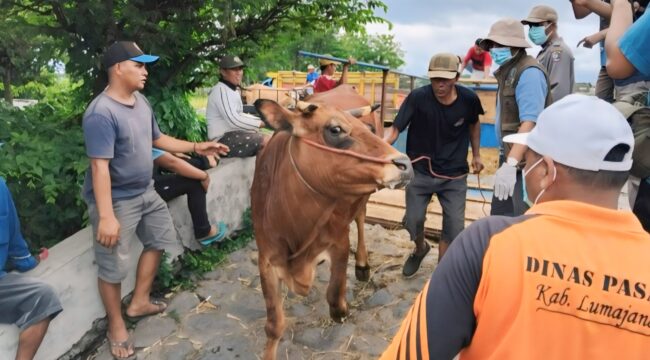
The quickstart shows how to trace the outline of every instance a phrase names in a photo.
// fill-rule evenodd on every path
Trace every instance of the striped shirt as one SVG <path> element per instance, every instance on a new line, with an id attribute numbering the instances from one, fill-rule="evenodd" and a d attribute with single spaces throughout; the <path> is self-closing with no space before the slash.
<path id="1" fill-rule="evenodd" d="M 220 80 L 209 92 L 206 114 L 206 118 L 208 131 L 208 138 L 211 140 L 219 140 L 225 133 L 233 131 L 252 130 L 258 130 L 263 122 L 257 117 L 243 113 L 243 106 L 240 94 L 235 89 L 224 82 Z"/>

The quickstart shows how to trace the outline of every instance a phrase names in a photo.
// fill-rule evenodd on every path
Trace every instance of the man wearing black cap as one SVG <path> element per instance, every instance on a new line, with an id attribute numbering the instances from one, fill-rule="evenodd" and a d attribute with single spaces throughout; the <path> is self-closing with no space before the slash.
<path id="1" fill-rule="evenodd" d="M 240 94 L 236 89 L 241 85 L 245 63 L 237 56 L 227 55 L 220 60 L 220 81 L 209 91 L 206 113 L 206 117 L 208 132 L 208 139 L 220 142 L 230 147 L 229 157 L 246 157 L 255 156 L 269 138 L 258 131 L 265 125 L 260 118 L 243 112 L 243 105 Z"/>
<path id="2" fill-rule="evenodd" d="M 130 243 L 139 239 L 145 248 L 139 258 L 135 287 L 132 299 L 125 312 L 128 317 L 137 318 L 162 312 L 167 307 L 164 302 L 150 299 L 151 287 L 164 249 L 179 249 L 170 215 L 165 203 L 153 189 L 152 172 L 152 145 L 170 152 L 196 152 L 203 155 L 211 155 L 228 151 L 227 147 L 214 142 L 194 143 L 178 140 L 161 133 L 148 100 L 139 91 L 144 88 L 148 74 L 145 64 L 155 62 L 159 57 L 144 54 L 134 42 L 120 41 L 110 46 L 105 53 L 102 61 L 104 69 L 108 72 L 109 86 L 89 104 L 82 122 L 87 155 L 90 161 L 83 188 L 83 196 L 87 204 L 94 237 L 95 260 L 98 266 L 98 288 L 108 317 L 108 328 L 107 335 L 112 355 L 116 358 L 127 358 L 134 353 L 133 344 L 129 337 L 121 312 L 121 282 L 126 278 L 130 263 Z"/>

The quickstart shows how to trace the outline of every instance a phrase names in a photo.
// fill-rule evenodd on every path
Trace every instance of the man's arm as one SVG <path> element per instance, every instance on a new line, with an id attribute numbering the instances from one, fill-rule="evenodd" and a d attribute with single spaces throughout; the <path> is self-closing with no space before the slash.
<path id="1" fill-rule="evenodd" d="M 605 41 L 605 49 L 607 57 L 607 72 L 610 77 L 614 79 L 624 79 L 634 74 L 635 68 L 629 61 L 622 52 L 619 46 L 619 41 L 624 34 L 633 22 L 633 15 L 631 5 L 625 0 L 612 0 L 613 13 Z"/>
<path id="2" fill-rule="evenodd" d="M 484 166 L 481 159 L 480 152 L 480 122 L 476 121 L 475 123 L 469 124 L 470 137 L 470 141 L 472 152 L 472 168 L 474 173 L 479 173 L 483 170 Z"/>
<path id="3" fill-rule="evenodd" d="M 90 163 L 92 178 L 93 191 L 97 208 L 99 220 L 97 228 L 97 240 L 102 246 L 110 248 L 116 245 L 119 239 L 120 225 L 114 214 L 112 200 L 111 181 L 109 169 L 109 165 L 110 159 L 91 158 Z"/>
<path id="4" fill-rule="evenodd" d="M 549 90 L 547 86 L 545 77 L 543 72 L 536 68 L 527 68 L 522 74 L 515 90 L 517 103 L 520 117 L 520 125 L 518 133 L 525 133 L 529 132 L 534 128 L 537 118 L 545 106 L 546 95 Z M 506 158 L 512 157 L 519 162 L 523 160 L 525 152 L 527 148 L 525 145 L 513 144 L 510 153 L 506 154 Z"/>
<path id="5" fill-rule="evenodd" d="M 400 134 L 410 123 L 412 117 L 414 113 L 413 98 L 413 92 L 411 92 L 406 98 L 400 107 L 397 116 L 396 116 L 392 126 L 388 130 L 384 132 L 383 140 L 392 145 L 396 141 Z"/>
<path id="6" fill-rule="evenodd" d="M 204 180 L 209 176 L 206 172 L 195 167 L 190 164 L 186 161 L 179 158 L 169 153 L 165 153 L 154 160 L 154 163 L 159 166 L 175 173 L 184 177 L 197 180 Z"/>
<path id="7" fill-rule="evenodd" d="M 592 12 L 602 17 L 609 19 L 612 13 L 612 6 L 604 1 L 598 0 L 572 0 L 572 5 L 576 19 L 580 19 L 585 17 Z"/>
<path id="8" fill-rule="evenodd" d="M 186 161 L 175 156 L 169 153 L 165 153 L 155 159 L 154 162 L 156 165 L 171 171 L 179 175 L 187 178 L 202 181 L 200 182 L 206 193 L 208 191 L 210 182 L 210 177 L 207 172 L 197 168 Z"/>
<path id="9" fill-rule="evenodd" d="M 350 57 L 347 62 L 343 64 L 342 74 L 341 77 L 337 83 L 336 86 L 347 83 L 347 77 L 350 64 L 351 65 L 357 64 L 355 59 Z"/>
<path id="10" fill-rule="evenodd" d="M 179 152 L 184 153 L 195 152 L 201 155 L 226 155 L 229 149 L 226 145 L 211 141 L 195 143 L 177 139 L 164 134 L 161 134 L 159 138 L 153 140 L 153 145 L 158 148 L 173 153 Z"/>

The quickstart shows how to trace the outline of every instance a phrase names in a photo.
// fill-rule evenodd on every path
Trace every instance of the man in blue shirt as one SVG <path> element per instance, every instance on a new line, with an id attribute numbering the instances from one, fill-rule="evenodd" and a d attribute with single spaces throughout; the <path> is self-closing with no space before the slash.
<path id="1" fill-rule="evenodd" d="M 30 253 L 27 245 L 20 231 L 20 224 L 11 194 L 5 183 L 4 179 L 0 178 L 0 324 L 15 324 L 21 329 L 16 359 L 33 359 L 47 331 L 50 321 L 63 310 L 56 294 L 52 287 L 33 278 L 23 276 L 13 273 L 6 273 L 5 269 L 9 267 L 21 272 L 33 269 L 39 263 Z"/>
<path id="2" fill-rule="evenodd" d="M 548 77 L 542 65 L 535 59 L 527 54 L 525 49 L 531 47 L 526 40 L 523 25 L 515 19 L 505 18 L 493 24 L 488 35 L 481 41 L 480 46 L 490 51 L 492 58 L 500 67 L 494 74 L 498 82 L 496 126 L 501 153 L 500 160 L 501 165 L 495 174 L 494 193 L 492 201 L 491 215 L 517 216 L 523 214 L 528 207 L 524 198 L 520 169 L 527 147 L 520 144 L 504 144 L 501 140 L 503 136 L 515 133 L 529 133 L 533 128 L 541 111 L 552 102 Z"/>
<path id="3" fill-rule="evenodd" d="M 636 72 L 650 77 L 650 59 L 647 54 L 650 46 L 650 15 L 645 14 L 632 24 L 633 18 L 627 1 L 613 0 L 612 5 L 612 11 L 611 26 L 606 38 L 605 45 L 607 53 L 607 69 L 615 79 L 632 77 Z M 646 230 L 650 232 L 650 112 L 648 106 L 650 102 L 650 95 L 647 90 L 637 96 L 641 103 L 645 100 L 644 106 L 629 109 L 628 113 L 635 136 L 635 142 L 633 170 L 629 183 L 628 192 L 633 211 L 643 225 Z"/>

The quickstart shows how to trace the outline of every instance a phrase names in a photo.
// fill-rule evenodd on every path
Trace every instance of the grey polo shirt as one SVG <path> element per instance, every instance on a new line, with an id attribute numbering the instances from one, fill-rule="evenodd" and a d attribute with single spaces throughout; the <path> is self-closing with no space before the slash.
<path id="1" fill-rule="evenodd" d="M 575 81 L 574 66 L 574 57 L 572 51 L 566 44 L 561 37 L 557 37 L 543 48 L 537 56 L 537 60 L 543 65 L 547 72 L 551 86 L 551 91 L 553 103 L 572 93 Z"/>
<path id="2" fill-rule="evenodd" d="M 130 198 L 144 193 L 152 183 L 153 164 L 152 159 L 152 141 L 158 139 L 161 133 L 150 105 L 146 98 L 136 91 L 135 96 L 136 100 L 134 106 L 129 106 L 116 101 L 104 93 L 96 97 L 87 108 L 82 122 L 86 151 L 88 158 L 109 159 L 109 169 L 111 181 L 112 199 L 119 199 Z M 86 201 L 94 201 L 94 195 L 92 185 L 92 173 L 90 167 L 86 174 L 82 195 Z"/>

